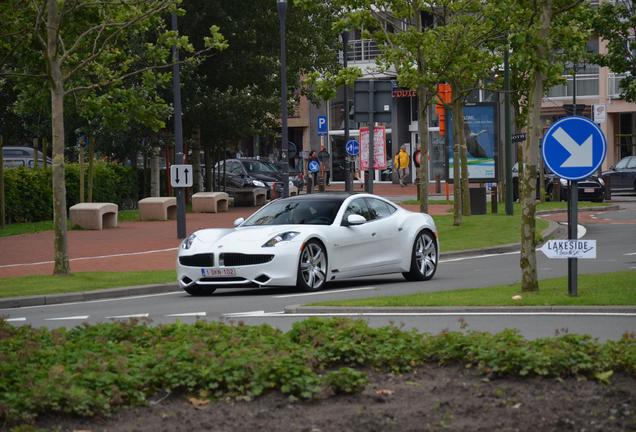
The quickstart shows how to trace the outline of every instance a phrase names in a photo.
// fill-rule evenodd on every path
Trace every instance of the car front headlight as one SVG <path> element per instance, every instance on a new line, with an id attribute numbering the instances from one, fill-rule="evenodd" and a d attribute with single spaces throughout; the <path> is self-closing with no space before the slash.
<path id="1" fill-rule="evenodd" d="M 265 187 L 265 185 L 262 181 L 258 180 L 253 180 L 252 183 L 254 186 L 259 187 Z"/>
<path id="2" fill-rule="evenodd" d="M 192 234 L 186 238 L 181 244 L 181 248 L 184 249 L 190 249 L 191 246 L 195 239 L 197 238 L 195 234 Z"/>
<path id="3" fill-rule="evenodd" d="M 262 247 L 272 247 L 281 242 L 287 241 L 291 241 L 294 238 L 300 233 L 298 232 L 291 231 L 289 232 L 282 233 L 278 235 L 277 235 L 271 239 L 266 242 Z"/>
<path id="4" fill-rule="evenodd" d="M 559 179 L 561 186 L 567 186 L 568 183 L 566 179 L 562 178 Z"/>
<path id="5" fill-rule="evenodd" d="M 601 186 L 605 186 L 605 180 L 604 182 L 603 178 L 599 177 L 597 179 L 599 183 Z"/>

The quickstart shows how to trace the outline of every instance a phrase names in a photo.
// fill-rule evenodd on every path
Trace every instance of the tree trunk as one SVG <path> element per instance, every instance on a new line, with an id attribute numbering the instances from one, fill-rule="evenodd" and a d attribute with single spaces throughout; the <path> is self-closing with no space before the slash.
<path id="1" fill-rule="evenodd" d="M 4 172 L 3 149 L 3 137 L 0 133 L 0 229 L 5 227 L 5 198 L 4 177 Z"/>
<path id="2" fill-rule="evenodd" d="M 428 165 L 430 144 L 428 118 L 429 91 L 425 85 L 420 84 L 417 89 L 418 105 L 418 129 L 420 144 L 420 164 L 418 176 L 419 180 L 420 212 L 424 213 L 428 213 Z M 422 14 L 419 6 L 414 2 L 413 10 L 416 21 L 416 27 L 419 33 L 423 31 Z M 419 75 L 423 75 L 426 60 L 421 49 L 418 48 L 416 61 Z"/>
<path id="3" fill-rule="evenodd" d="M 194 193 L 200 192 L 203 188 L 202 189 L 201 172 L 201 159 L 200 155 L 201 145 L 201 132 L 199 127 L 194 132 L 194 136 L 192 142 L 192 160 L 191 158 L 193 172 L 192 173 L 193 184 L 192 191 Z"/>
<path id="4" fill-rule="evenodd" d="M 461 225 L 462 221 L 462 204 L 461 185 L 460 148 L 459 123 L 455 120 L 452 122 L 453 126 L 453 131 L 447 131 L 447 133 L 453 133 L 453 196 L 454 200 L 453 205 L 454 225 L 457 226 Z M 451 104 L 453 119 L 458 119 L 460 114 L 458 106 L 461 102 L 455 98 Z"/>
<path id="5" fill-rule="evenodd" d="M 151 171 L 150 178 L 150 197 L 160 197 L 160 159 L 159 155 L 161 150 L 160 147 L 153 147 L 151 150 L 152 156 L 151 154 L 150 167 Z"/>
<path id="6" fill-rule="evenodd" d="M 52 132 L 52 178 L 54 221 L 54 275 L 68 275 L 70 271 L 67 243 L 67 225 L 64 150 L 64 83 L 57 46 L 60 17 L 57 8 L 57 0 L 47 0 L 47 44 L 46 57 L 49 69 L 51 100 Z"/>
<path id="7" fill-rule="evenodd" d="M 79 173 L 79 202 L 82 203 L 85 201 L 85 192 L 84 169 L 84 164 L 85 160 L 84 155 L 83 139 L 81 136 L 78 140 L 78 151 Z"/>
<path id="8" fill-rule="evenodd" d="M 458 114 L 456 122 L 458 129 L 458 143 L 460 147 L 461 169 L 461 185 L 462 207 L 462 214 L 465 216 L 471 216 L 470 207 L 469 180 L 468 175 L 467 152 L 466 138 L 464 131 L 464 121 L 463 100 L 458 100 Z"/>
<path id="9" fill-rule="evenodd" d="M 48 142 L 48 141 L 46 137 L 43 137 L 42 139 L 42 143 L 43 163 L 43 168 L 45 169 L 47 168 Z"/>
<path id="10" fill-rule="evenodd" d="M 520 175 L 520 196 L 522 217 L 521 234 L 521 247 L 520 264 L 522 276 L 521 287 L 522 291 L 539 291 L 537 274 L 536 255 L 536 226 L 535 222 L 536 204 L 536 187 L 539 140 L 542 133 L 540 118 L 541 101 L 543 96 L 543 87 L 545 76 L 539 63 L 548 60 L 548 52 L 546 46 L 548 40 L 552 14 L 552 0 L 547 0 L 541 4 L 539 40 L 546 43 L 538 43 L 536 48 L 537 64 L 531 75 L 531 85 L 528 103 L 528 136 L 523 149 L 523 156 L 524 168 Z"/>
<path id="11" fill-rule="evenodd" d="M 40 138 L 37 137 L 33 138 L 33 147 L 34 151 L 33 166 L 34 169 L 39 169 L 39 139 Z"/>
<path id="12" fill-rule="evenodd" d="M 94 172 L 95 145 L 95 137 L 91 136 L 89 139 L 88 156 L 88 170 L 87 193 L 87 202 L 93 202 L 93 194 Z M 135 169 L 135 173 L 137 172 Z"/>
<path id="13" fill-rule="evenodd" d="M 204 155 L 205 173 L 205 177 L 206 191 L 212 191 L 213 189 L 212 165 L 212 162 L 210 145 L 204 145 Z"/>

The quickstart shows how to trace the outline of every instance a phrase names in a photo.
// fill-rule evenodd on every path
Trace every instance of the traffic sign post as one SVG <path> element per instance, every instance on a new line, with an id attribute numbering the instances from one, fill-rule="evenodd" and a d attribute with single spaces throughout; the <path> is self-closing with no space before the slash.
<path id="1" fill-rule="evenodd" d="M 553 124 L 544 136 L 542 151 L 543 158 L 547 167 L 559 177 L 568 180 L 569 186 L 568 215 L 568 240 L 577 240 L 578 180 L 583 179 L 593 174 L 601 165 L 606 156 L 607 146 L 605 136 L 598 126 L 587 118 L 575 116 L 571 116 L 562 119 Z M 577 256 L 568 256 L 568 295 L 577 296 Z"/>
<path id="2" fill-rule="evenodd" d="M 359 145 L 358 141 L 354 140 L 351 140 L 347 141 L 345 149 L 348 155 L 353 156 L 357 156 L 359 153 Z"/>
<path id="3" fill-rule="evenodd" d="M 177 188 L 192 187 L 193 183 L 193 176 L 192 165 L 184 164 L 175 165 L 170 165 L 171 177 L 171 186 Z"/>
<path id="4" fill-rule="evenodd" d="M 328 129 L 327 116 L 325 115 L 319 115 L 317 118 L 317 125 L 318 135 L 328 135 Z"/>

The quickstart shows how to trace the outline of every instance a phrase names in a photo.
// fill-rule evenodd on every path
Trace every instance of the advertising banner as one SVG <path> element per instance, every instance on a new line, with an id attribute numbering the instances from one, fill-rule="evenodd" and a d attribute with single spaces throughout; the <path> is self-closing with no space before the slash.
<path id="1" fill-rule="evenodd" d="M 465 105 L 464 110 L 464 132 L 467 148 L 468 178 L 472 181 L 497 181 L 496 165 L 497 147 L 497 126 L 496 105 L 491 103 L 479 103 L 472 105 Z M 449 111 L 448 120 L 448 168 L 447 179 L 453 180 L 453 168 L 454 164 L 453 155 L 454 138 L 453 133 L 453 118 Z"/>
<path id="2" fill-rule="evenodd" d="M 383 127 L 376 127 L 374 129 L 374 169 L 387 169 L 386 144 L 386 129 Z M 359 129 L 360 137 L 360 166 L 361 170 L 368 170 L 369 162 L 369 127 L 364 127 Z"/>

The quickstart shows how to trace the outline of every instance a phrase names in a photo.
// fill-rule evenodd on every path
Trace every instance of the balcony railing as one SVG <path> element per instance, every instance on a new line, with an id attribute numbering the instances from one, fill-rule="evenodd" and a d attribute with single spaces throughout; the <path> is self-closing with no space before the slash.
<path id="1" fill-rule="evenodd" d="M 620 98 L 620 82 L 627 76 L 624 74 L 620 74 L 610 73 L 608 77 L 608 98 Z"/>
<path id="2" fill-rule="evenodd" d="M 374 62 L 375 58 L 380 54 L 380 50 L 374 40 L 364 39 L 360 40 L 352 40 L 348 42 L 347 59 L 349 63 L 365 63 Z"/>
<path id="3" fill-rule="evenodd" d="M 577 96 L 598 96 L 599 92 L 599 74 L 577 74 L 576 76 Z M 567 80 L 566 84 L 558 85 L 551 88 L 548 93 L 547 98 L 561 98 L 572 97 L 573 93 L 573 77 L 570 75 L 564 76 Z"/>

